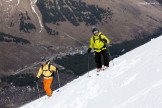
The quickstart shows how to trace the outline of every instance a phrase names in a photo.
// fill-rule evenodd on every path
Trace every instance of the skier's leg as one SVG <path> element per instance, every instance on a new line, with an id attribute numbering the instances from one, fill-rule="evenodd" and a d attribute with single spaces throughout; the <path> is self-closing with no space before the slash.
<path id="1" fill-rule="evenodd" d="M 101 69 L 102 67 L 101 57 L 101 53 L 99 52 L 95 52 L 95 60 L 97 68 L 97 69 Z"/>
<path id="2" fill-rule="evenodd" d="M 45 79 L 44 77 L 44 89 L 47 95 L 50 96 L 52 95 L 51 85 L 53 78 Z"/>
<path id="3" fill-rule="evenodd" d="M 109 67 L 109 55 L 107 51 L 108 50 L 104 50 L 101 52 L 103 57 L 104 62 L 104 66 Z"/>

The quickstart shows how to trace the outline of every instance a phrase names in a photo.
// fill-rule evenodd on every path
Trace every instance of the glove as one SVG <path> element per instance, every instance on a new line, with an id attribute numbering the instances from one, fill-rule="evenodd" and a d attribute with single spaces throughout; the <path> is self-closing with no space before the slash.
<path id="1" fill-rule="evenodd" d="M 87 51 L 87 53 L 91 53 L 89 52 L 93 49 L 89 48 Z"/>
<path id="2" fill-rule="evenodd" d="M 56 69 L 57 72 L 59 70 L 57 66 Z"/>
<path id="3" fill-rule="evenodd" d="M 35 82 L 38 82 L 38 79 L 40 78 L 36 77 L 35 80 Z"/>
<path id="4" fill-rule="evenodd" d="M 107 43 L 107 40 L 106 39 L 102 39 L 103 42 L 106 43 Z"/>

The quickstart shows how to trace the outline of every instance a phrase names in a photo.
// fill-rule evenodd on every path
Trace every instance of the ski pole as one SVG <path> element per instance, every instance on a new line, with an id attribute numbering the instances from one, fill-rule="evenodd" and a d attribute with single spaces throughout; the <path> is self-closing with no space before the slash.
<path id="1" fill-rule="evenodd" d="M 110 59 L 112 62 L 114 67 L 114 63 L 111 55 L 110 52 L 108 45 L 109 44 L 106 44 L 106 48 L 107 48 Z"/>
<path id="2" fill-rule="evenodd" d="M 59 74 L 57 69 L 56 73 L 57 72 L 58 81 L 59 85 L 59 89 L 60 87 L 60 79 Z M 59 90 L 58 89 L 58 91 L 59 91 Z"/>
<path id="3" fill-rule="evenodd" d="M 89 52 L 87 57 L 88 65 L 87 63 L 88 66 L 88 77 L 90 77 L 89 72 Z"/>
<path id="4" fill-rule="evenodd" d="M 38 85 L 38 82 L 36 82 L 37 89 L 39 97 L 40 99 L 40 93 Z"/>

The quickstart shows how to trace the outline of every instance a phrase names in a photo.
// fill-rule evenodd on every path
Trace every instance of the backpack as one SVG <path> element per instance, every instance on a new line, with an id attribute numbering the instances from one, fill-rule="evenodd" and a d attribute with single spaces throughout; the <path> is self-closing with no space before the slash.
<path id="1" fill-rule="evenodd" d="M 48 70 L 43 70 L 43 65 L 41 66 L 43 71 L 49 71 L 53 74 L 51 76 L 55 77 L 55 76 L 54 72 L 50 70 L 50 68 L 51 64 L 48 64 Z"/>
<path id="2" fill-rule="evenodd" d="M 104 43 L 104 47 L 103 45 L 104 48 L 105 46 L 108 51 L 108 46 L 103 40 L 101 37 L 101 35 L 104 35 L 102 34 L 99 35 L 99 40 Z M 95 37 L 93 35 L 93 40 L 95 44 Z"/>
<path id="3" fill-rule="evenodd" d="M 102 34 L 99 35 L 99 40 L 103 42 L 102 38 L 101 37 Z M 95 44 L 95 37 L 93 35 L 93 40 Z"/>

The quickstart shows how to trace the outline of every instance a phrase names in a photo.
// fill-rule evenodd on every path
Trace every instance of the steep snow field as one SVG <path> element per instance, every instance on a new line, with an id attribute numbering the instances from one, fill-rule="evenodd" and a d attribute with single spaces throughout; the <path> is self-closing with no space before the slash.
<path id="1" fill-rule="evenodd" d="M 45 96 L 21 107 L 24 108 L 162 108 L 162 36 L 155 39 L 153 39 L 149 42 L 113 60 L 114 64 L 110 63 L 110 67 L 106 71 L 100 72 L 99 76 L 96 75 L 96 70 L 93 70 L 89 73 L 91 77 L 88 77 L 88 74 L 86 74 L 60 88 L 58 92 L 54 90 L 53 96 L 49 98 Z"/>

